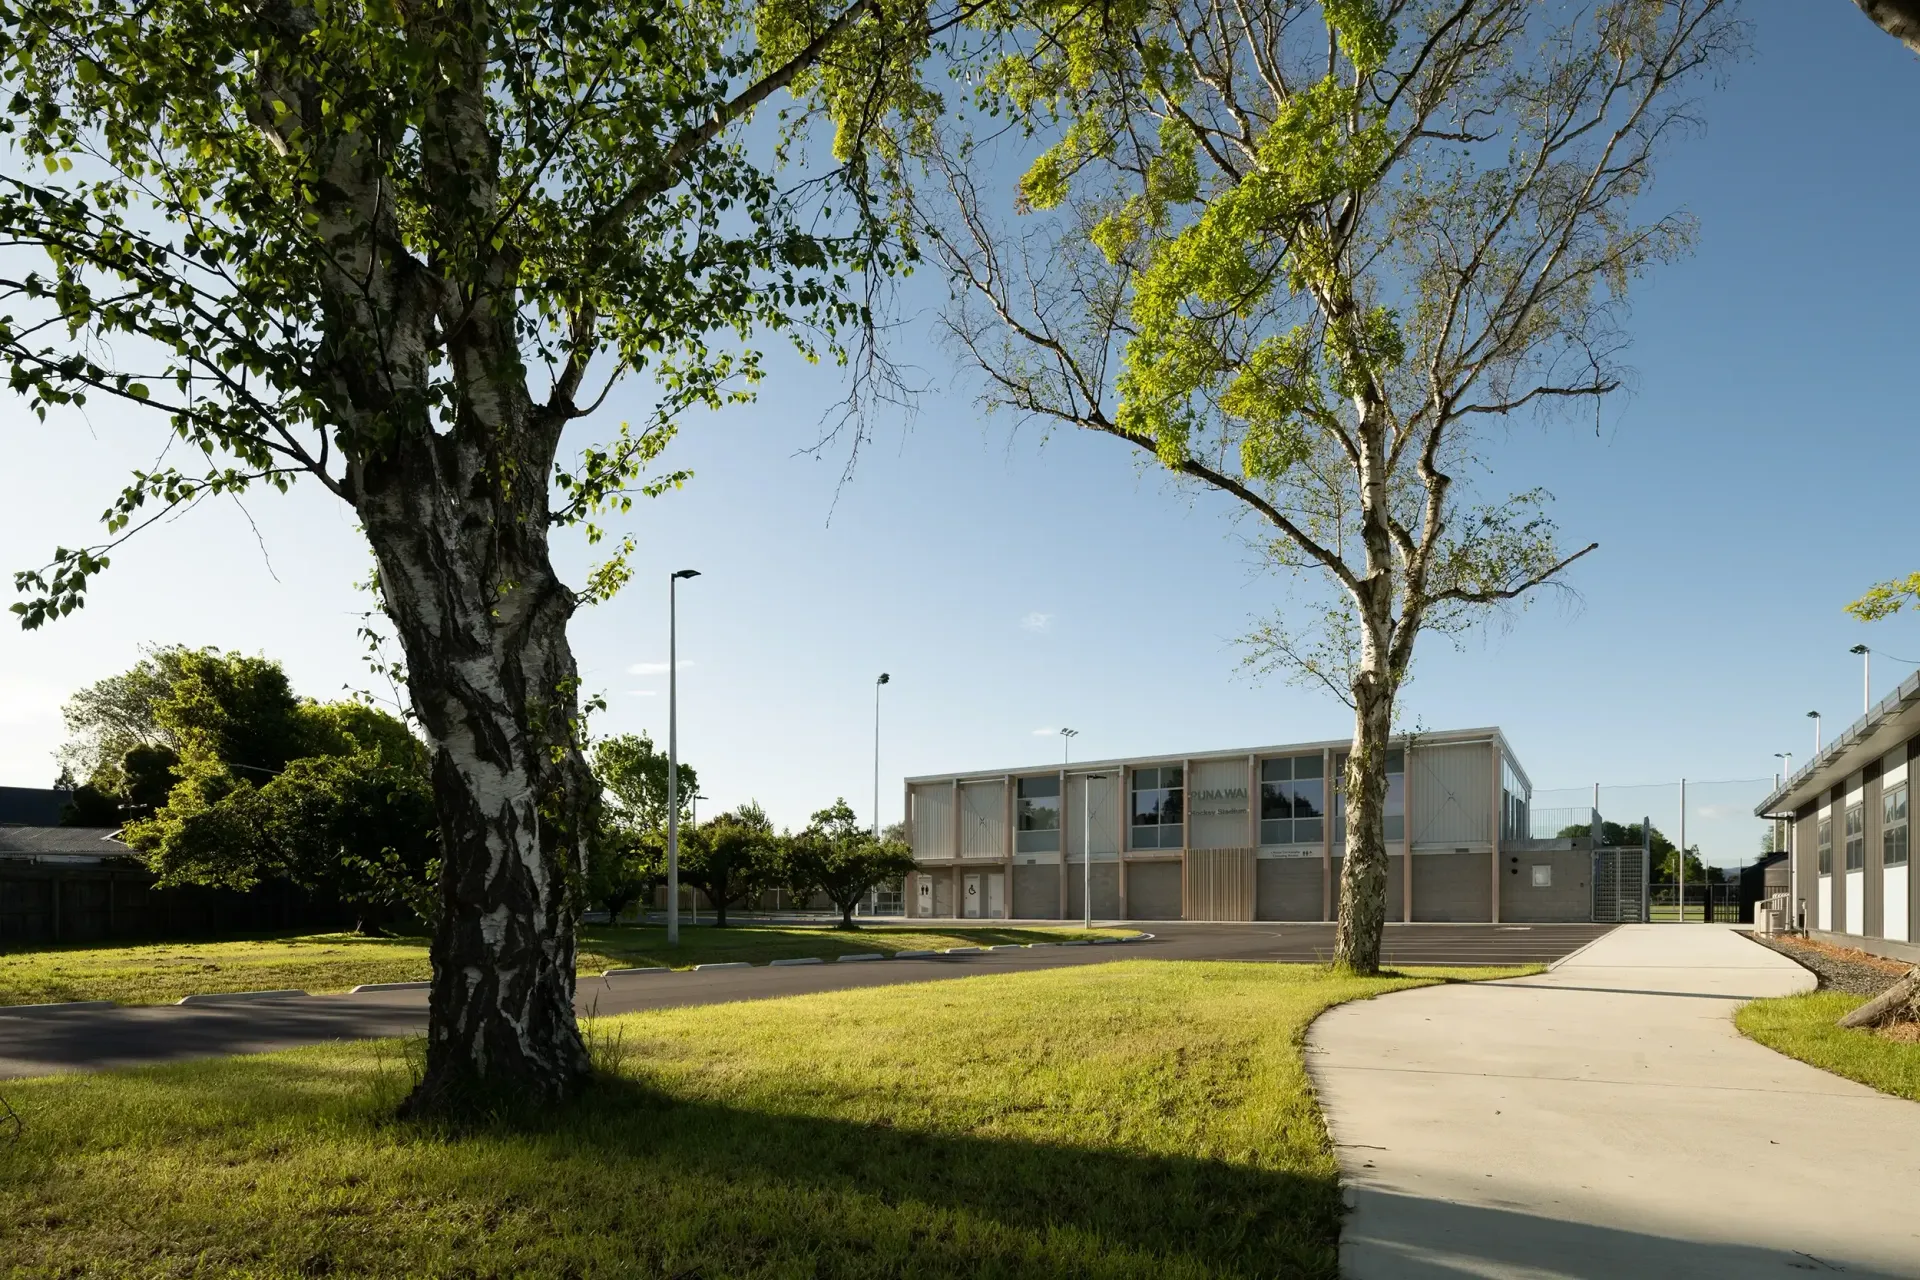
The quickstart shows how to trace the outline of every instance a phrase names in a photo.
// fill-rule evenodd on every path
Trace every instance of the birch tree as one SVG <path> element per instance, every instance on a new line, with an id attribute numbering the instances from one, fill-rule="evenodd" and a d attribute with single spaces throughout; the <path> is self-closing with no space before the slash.
<path id="1" fill-rule="evenodd" d="M 1337 961 L 1363 973 L 1377 970 L 1384 917 L 1386 752 L 1396 701 L 1423 632 L 1456 630 L 1552 581 L 1592 547 L 1562 547 L 1543 491 L 1503 492 L 1491 473 L 1510 422 L 1557 410 L 1597 408 L 1622 385 L 1626 291 L 1637 276 L 1685 251 L 1694 231 L 1685 215 L 1641 213 L 1659 148 L 1693 121 L 1688 96 L 1736 46 L 1740 31 L 1723 0 L 1142 0 L 1090 7 L 1068 0 L 1005 0 L 954 56 L 979 88 L 974 123 L 935 131 L 922 149 L 917 228 L 954 279 L 949 335 L 981 377 L 986 404 L 1022 417 L 1106 434 L 1193 489 L 1213 493 L 1254 521 L 1276 566 L 1325 586 L 1315 608 L 1279 616 L 1253 636 L 1254 658 L 1324 682 L 1353 708 L 1352 747 L 1342 784 L 1348 813 L 1339 891 Z"/>
<path id="2" fill-rule="evenodd" d="M 412 709 L 428 740 L 442 861 L 425 1075 L 409 1106 L 433 1109 L 559 1099 L 583 1081 L 589 1062 L 574 1018 L 574 921 L 597 787 L 581 753 L 581 703 L 567 620 L 626 581 L 632 544 L 621 541 L 584 583 L 563 583 L 551 560 L 552 530 L 575 524 L 597 541 L 607 517 L 683 478 L 656 465 L 681 411 L 746 394 L 758 371 L 749 336 L 783 330 L 821 357 L 844 355 L 866 319 L 853 271 L 891 266 L 863 194 L 858 112 L 832 152 L 770 129 L 756 154 L 741 127 L 773 94 L 799 87 L 884 109 L 912 91 L 911 71 L 934 27 L 921 8 L 888 0 L 637 3 L 523 0 L 0 0 L 0 75 L 9 145 L 0 173 L 0 350 L 13 388 L 41 418 L 114 402 L 172 437 L 170 459 L 135 474 L 105 517 L 107 537 L 16 575 L 21 623 L 32 628 L 76 609 L 117 543 L 166 514 L 211 496 L 316 483 L 352 509 L 375 553 L 381 602 L 401 642 Z M 575 439 L 621 378 L 652 380 L 649 416 Z M 778 142 L 822 160 L 784 189 L 771 175 Z"/>

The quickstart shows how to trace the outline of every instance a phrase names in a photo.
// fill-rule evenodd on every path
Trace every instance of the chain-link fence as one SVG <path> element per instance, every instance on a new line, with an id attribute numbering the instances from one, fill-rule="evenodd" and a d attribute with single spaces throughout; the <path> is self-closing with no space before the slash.
<path id="1" fill-rule="evenodd" d="M 1538 789 L 1532 794 L 1530 826 L 1535 837 L 1588 833 L 1596 810 L 1603 824 L 1603 842 L 1612 845 L 1641 845 L 1643 823 L 1651 825 L 1652 862 L 1649 871 L 1649 909 L 1653 921 L 1734 921 L 1742 918 L 1740 874 L 1770 852 L 1777 837 L 1774 824 L 1754 817 L 1754 810 L 1775 786 L 1774 778 L 1758 778 Z M 1684 885 L 1675 883 L 1675 850 L 1685 848 Z"/>

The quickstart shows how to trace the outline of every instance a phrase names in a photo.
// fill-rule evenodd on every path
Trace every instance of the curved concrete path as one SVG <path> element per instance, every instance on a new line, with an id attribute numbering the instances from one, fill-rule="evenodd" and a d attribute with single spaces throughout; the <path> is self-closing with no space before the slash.
<path id="1" fill-rule="evenodd" d="M 1739 1036 L 1731 1014 L 1746 999 L 1811 990 L 1812 975 L 1722 926 L 1624 926 L 1573 954 L 1544 976 L 1501 983 L 1427 988 L 1336 1008 L 1318 1020 L 1309 1034 L 1308 1061 L 1336 1145 L 1352 1211 L 1343 1231 L 1342 1274 L 1350 1280 L 1435 1280 L 1458 1277 L 1803 1277 L 1817 1273 L 1920 1278 L 1920 1104 L 1890 1097 L 1786 1058 Z"/>

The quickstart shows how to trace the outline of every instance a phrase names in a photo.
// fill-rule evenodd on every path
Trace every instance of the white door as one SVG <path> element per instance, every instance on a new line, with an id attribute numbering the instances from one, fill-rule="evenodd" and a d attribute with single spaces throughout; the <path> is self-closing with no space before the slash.
<path id="1" fill-rule="evenodd" d="M 963 915 L 967 918 L 978 918 L 981 914 L 981 876 L 977 874 L 969 874 L 964 877 L 964 904 Z"/>
<path id="2" fill-rule="evenodd" d="M 934 885 L 931 877 L 927 876 L 917 877 L 916 914 L 920 916 L 932 916 L 934 902 L 933 895 Z"/>
<path id="3" fill-rule="evenodd" d="M 993 873 L 988 876 L 987 911 L 988 917 L 998 919 L 1005 918 L 1005 877 L 1003 873 Z"/>

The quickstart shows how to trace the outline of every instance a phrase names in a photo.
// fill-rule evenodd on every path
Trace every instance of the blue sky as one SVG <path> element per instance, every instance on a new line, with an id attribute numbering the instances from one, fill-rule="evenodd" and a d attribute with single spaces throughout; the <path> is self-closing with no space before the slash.
<path id="1" fill-rule="evenodd" d="M 1920 270 L 1910 245 L 1920 180 L 1920 63 L 1840 0 L 1751 4 L 1756 50 L 1702 106 L 1707 128 L 1667 156 L 1651 200 L 1695 212 L 1703 228 L 1696 256 L 1642 283 L 1631 320 L 1636 386 L 1586 426 L 1516 427 L 1493 472 L 1504 485 L 1548 487 L 1567 541 L 1602 543 L 1571 575 L 1578 601 L 1550 598 L 1461 642 L 1427 638 L 1403 716 L 1431 728 L 1500 724 L 1538 789 L 1766 776 L 1783 749 L 1805 760 L 1815 707 L 1834 731 L 1860 711 L 1857 642 L 1920 660 L 1920 618 L 1861 626 L 1841 611 L 1869 582 L 1920 567 L 1909 523 L 1920 453 L 1912 385 Z M 635 512 L 639 577 L 621 598 L 577 617 L 572 633 L 587 685 L 608 696 L 599 731 L 665 731 L 666 572 L 703 570 L 681 593 L 682 749 L 715 806 L 756 798 L 789 824 L 844 794 L 863 814 L 871 807 L 873 676 L 885 669 L 881 816 L 898 817 L 902 775 L 1057 760 L 1060 741 L 1034 732 L 1073 725 L 1079 758 L 1343 737 L 1348 712 L 1325 694 L 1241 675 L 1234 639 L 1283 595 L 1254 571 L 1224 502 L 1174 491 L 1111 439 L 1021 431 L 975 410 L 972 388 L 929 336 L 939 295 L 929 279 L 913 293 L 903 348 L 932 386 L 912 423 L 885 422 L 842 489 L 843 453 L 803 454 L 839 389 L 832 374 L 779 357 L 758 405 L 688 422 L 670 460 L 697 472 L 691 486 Z M 32 634 L 0 629 L 0 784 L 45 785 L 62 735 L 57 707 L 74 687 L 128 666 L 142 641 L 211 644 L 282 658 L 301 690 L 322 697 L 369 684 L 354 633 L 367 557 L 349 512 L 313 486 L 292 496 L 205 507 L 123 549 L 84 611 Z M 43 428 L 17 404 L 0 422 L 8 501 L 0 513 L 5 568 L 39 564 L 53 545 L 96 537 L 95 519 L 130 466 L 151 462 L 157 434 L 109 411 Z M 1877 658 L 1876 697 L 1913 668 Z M 585 555 L 562 550 L 576 582 Z"/>

